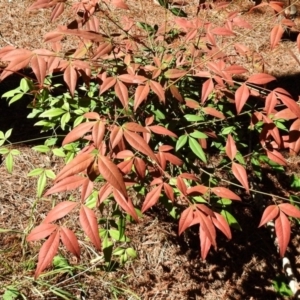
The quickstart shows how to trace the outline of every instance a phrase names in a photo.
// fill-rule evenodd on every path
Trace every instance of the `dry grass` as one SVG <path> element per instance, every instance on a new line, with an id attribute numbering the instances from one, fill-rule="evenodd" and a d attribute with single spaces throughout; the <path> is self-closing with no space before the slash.
<path id="1" fill-rule="evenodd" d="M 21 155 L 16 159 L 13 174 L 9 175 L 2 164 L 0 168 L 0 228 L 9 230 L 0 234 L 0 294 L 4 292 L 4 287 L 15 284 L 28 299 L 60 299 L 50 288 L 57 287 L 67 290 L 78 299 L 117 299 L 234 299 L 277 299 L 273 290 L 271 280 L 280 273 L 276 251 L 267 232 L 263 230 L 252 230 L 258 225 L 258 216 L 245 204 L 243 217 L 238 218 L 244 232 L 234 232 L 234 240 L 230 242 L 220 238 L 218 252 L 212 252 L 205 263 L 199 259 L 198 235 L 195 231 L 178 238 L 177 233 L 177 226 L 172 220 L 165 217 L 159 208 L 142 219 L 140 223 L 129 225 L 127 234 L 131 240 L 131 244 L 138 252 L 139 256 L 137 260 L 127 263 L 125 267 L 109 272 L 102 269 L 101 253 L 95 253 L 89 242 L 85 240 L 76 218 L 71 219 L 69 226 L 78 233 L 82 250 L 82 260 L 78 263 L 62 249 L 61 253 L 69 259 L 77 277 L 66 274 L 51 274 L 34 282 L 32 278 L 40 244 L 38 243 L 28 245 L 24 240 L 27 233 L 42 220 L 53 204 L 56 198 L 36 200 L 36 179 L 27 177 L 28 172 L 34 168 L 45 166 L 57 173 L 62 166 L 62 162 L 37 153 L 26 146 L 21 146 Z M 253 30 L 237 29 L 235 42 L 243 42 L 254 52 L 259 53 L 265 62 L 266 70 L 273 74 L 280 75 L 300 72 L 299 67 L 290 51 L 300 60 L 299 52 L 294 42 L 284 41 L 274 50 L 269 50 L 269 33 L 276 20 L 271 12 L 265 9 L 258 10 L 253 13 L 246 13 L 250 6 L 244 1 L 233 1 L 225 11 L 203 11 L 200 16 L 217 24 L 222 23 L 230 11 L 245 9 L 244 18 L 253 25 Z M 26 9 L 34 0 L 15 1 L 0 0 L 0 48 L 9 44 L 17 47 L 33 49 L 46 47 L 41 36 L 55 28 L 58 24 L 67 22 L 71 17 L 70 13 L 66 13 L 54 24 L 48 23 L 50 11 L 26 12 Z M 129 13 L 134 19 L 152 24 L 166 18 L 165 11 L 150 0 L 127 0 L 130 9 Z M 290 250 L 294 257 L 299 272 L 299 259 L 298 238 L 295 236 Z M 186 8 L 187 12 L 194 14 L 198 1 L 190 0 Z M 256 72 L 252 60 L 243 62 L 251 71 Z M 110 30 L 109 23 L 103 18 L 103 26 Z M 229 55 L 232 50 L 232 45 L 223 49 Z M 117 10 L 114 15 L 117 19 L 123 12 Z M 290 162 L 298 171 L 298 162 Z M 170 21 L 174 16 L 168 15 L 166 20 Z M 72 47 L 72 41 L 65 46 Z"/>

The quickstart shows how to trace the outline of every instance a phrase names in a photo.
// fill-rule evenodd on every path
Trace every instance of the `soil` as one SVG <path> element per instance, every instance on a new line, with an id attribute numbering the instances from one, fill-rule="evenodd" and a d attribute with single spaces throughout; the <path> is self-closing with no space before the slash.
<path id="1" fill-rule="evenodd" d="M 200 260 L 198 229 L 194 228 L 178 237 L 178 224 L 159 206 L 149 211 L 138 224 L 129 224 L 126 233 L 131 240 L 130 244 L 138 253 L 138 258 L 126 264 L 123 268 L 112 267 L 110 271 L 103 270 L 103 260 L 95 261 L 97 255 L 88 241 L 81 237 L 82 258 L 79 265 L 86 271 L 77 270 L 75 279 L 67 274 L 50 276 L 37 282 L 33 281 L 34 270 L 40 243 L 28 244 L 24 242 L 25 233 L 29 232 L 28 223 L 37 226 L 52 206 L 49 199 L 43 199 L 36 202 L 36 178 L 26 176 L 31 169 L 46 166 L 56 173 L 64 166 L 62 161 L 46 155 L 42 155 L 31 148 L 32 143 L 16 145 L 22 155 L 15 157 L 13 173 L 7 174 L 3 161 L 0 167 L 0 267 L 0 294 L 4 293 L 4 288 L 10 285 L 17 285 L 27 299 L 61 299 L 46 284 L 67 290 L 78 299 L 163 299 L 251 300 L 286 299 L 274 291 L 273 280 L 283 275 L 281 264 L 276 248 L 268 230 L 263 228 L 257 229 L 260 220 L 261 212 L 257 211 L 248 198 L 236 206 L 235 215 L 243 231 L 233 230 L 233 238 L 230 242 L 219 233 L 217 251 L 211 251 L 205 261 Z M 66 14 L 54 24 L 49 23 L 49 11 L 25 12 L 27 8 L 34 0 L 14 1 L 0 0 L 0 48 L 9 44 L 30 49 L 45 47 L 41 35 L 55 28 L 58 23 L 66 22 L 71 15 Z M 269 49 L 268 34 L 273 25 L 271 13 L 262 9 L 252 14 L 248 14 L 244 17 L 252 24 L 256 24 L 255 31 L 247 33 L 243 40 L 255 51 L 264 50 L 263 54 L 270 73 L 288 79 L 286 84 L 290 86 L 300 71 L 300 67 L 287 49 L 299 57 L 296 43 L 292 41 L 284 41 L 274 50 Z M 13 136 L 13 142 L 19 142 L 39 136 L 38 132 L 32 131 L 32 123 L 27 123 L 24 103 L 12 107 L 10 111 L 2 102 L 0 106 L 1 115 L 5 117 L 0 120 L 0 130 L 4 131 L 13 126 L 17 135 Z M 285 196 L 290 194 L 290 173 L 300 173 L 298 158 L 294 158 L 289 161 L 289 173 L 282 175 L 270 173 L 266 168 L 264 178 L 268 184 L 264 186 L 268 192 Z M 132 15 L 136 18 L 151 23 L 160 18 L 164 18 L 164 11 L 149 0 L 142 1 L 128 0 Z M 291 241 L 288 252 L 295 274 L 300 282 L 300 254 L 298 226 L 294 224 Z M 232 1 L 231 10 L 243 4 L 247 10 L 246 1 Z M 199 1 L 188 1 L 186 11 L 192 11 Z M 73 258 L 61 248 L 61 253 L 67 257 L 73 266 L 77 266 Z M 69 225 L 80 232 L 76 218 Z M 221 23 L 223 14 L 219 12 L 218 17 Z M 216 12 L 212 11 L 210 17 L 216 16 Z M 300 92 L 289 89 L 298 96 Z M 261 36 L 256 34 L 261 31 Z"/>

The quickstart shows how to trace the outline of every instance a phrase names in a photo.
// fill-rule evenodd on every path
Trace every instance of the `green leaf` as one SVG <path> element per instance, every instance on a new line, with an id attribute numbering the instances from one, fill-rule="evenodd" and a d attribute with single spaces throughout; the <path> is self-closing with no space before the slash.
<path id="1" fill-rule="evenodd" d="M 197 130 L 195 130 L 195 131 L 189 134 L 190 136 L 194 138 L 198 138 L 203 139 L 203 138 L 205 139 L 209 137 L 205 134 Z"/>
<path id="2" fill-rule="evenodd" d="M 23 93 L 19 93 L 21 94 L 17 94 L 12 98 L 11 99 L 9 102 L 9 106 L 10 105 L 15 102 L 21 99 L 24 95 Z"/>
<path id="3" fill-rule="evenodd" d="M 55 148 L 57 149 L 53 149 L 52 151 L 55 156 L 61 157 L 65 157 L 66 155 L 63 150 L 62 148 Z"/>
<path id="4" fill-rule="evenodd" d="M 37 196 L 40 198 L 42 196 L 44 189 L 46 185 L 46 181 L 47 177 L 46 177 L 45 173 L 46 172 L 42 173 L 40 177 L 38 178 L 37 189 Z"/>
<path id="5" fill-rule="evenodd" d="M 9 286 L 7 287 L 6 287 L 5 291 L 2 297 L 3 300 L 10 300 L 17 299 L 20 295 L 19 291 L 18 290 L 15 286 Z"/>
<path id="6" fill-rule="evenodd" d="M 64 131 L 65 129 L 65 125 L 69 122 L 71 117 L 69 112 L 66 112 L 61 118 L 61 127 Z"/>
<path id="7" fill-rule="evenodd" d="M 187 135 L 183 135 L 179 137 L 176 143 L 175 151 L 177 151 L 185 145 L 187 141 L 188 137 Z"/>
<path id="8" fill-rule="evenodd" d="M 9 153 L 10 151 L 10 150 L 4 147 L 2 148 L 0 148 L 0 154 L 4 155 Z"/>
<path id="9" fill-rule="evenodd" d="M 20 155 L 20 151 L 16 149 L 13 149 L 10 151 L 13 156 Z"/>
<path id="10" fill-rule="evenodd" d="M 40 117 L 42 118 L 47 117 L 51 118 L 59 116 L 65 113 L 65 110 L 64 110 L 60 108 L 53 108 L 51 109 L 50 109 L 46 111 L 39 116 Z"/>
<path id="11" fill-rule="evenodd" d="M 298 175 L 292 174 L 291 178 L 292 184 L 291 182 L 291 186 L 295 191 L 299 191 L 300 189 L 300 177 L 296 176 Z"/>
<path id="12" fill-rule="evenodd" d="M 124 235 L 120 237 L 120 233 L 119 230 L 111 229 L 110 228 L 109 233 L 111 237 L 112 238 L 117 241 L 124 242 L 128 242 L 131 240 L 128 238 Z"/>
<path id="13" fill-rule="evenodd" d="M 22 78 L 20 82 L 20 86 L 21 90 L 25 93 L 29 91 L 28 90 L 30 89 L 30 87 L 27 80 L 24 78 Z"/>
<path id="14" fill-rule="evenodd" d="M 58 255 L 53 258 L 53 265 L 55 268 L 59 268 L 59 269 L 68 267 L 70 266 L 67 259 L 62 256 Z"/>
<path id="15" fill-rule="evenodd" d="M 12 128 L 10 129 L 7 131 L 6 130 L 5 136 L 5 140 L 9 138 L 11 135 L 13 129 Z M 2 132 L 2 134 L 3 134 L 3 133 Z M 1 138 L 1 137 L 0 136 L 0 138 Z"/>
<path id="16" fill-rule="evenodd" d="M 174 15 L 180 17 L 187 17 L 187 15 L 182 9 L 175 7 L 174 8 L 170 8 L 169 11 Z"/>
<path id="17" fill-rule="evenodd" d="M 1 140 L 5 140 L 5 136 L 3 132 L 4 131 L 0 131 L 0 138 Z"/>
<path id="18" fill-rule="evenodd" d="M 120 215 L 120 216 L 117 223 L 118 226 L 119 238 L 117 239 L 121 240 L 125 235 L 126 219 L 122 216 L 124 215 Z"/>
<path id="19" fill-rule="evenodd" d="M 56 177 L 55 173 L 51 170 L 47 170 L 45 171 L 46 177 L 47 177 L 51 179 L 55 179 Z"/>
<path id="20" fill-rule="evenodd" d="M 121 247 L 117 247 L 113 252 L 113 255 L 118 256 L 123 255 L 125 251 L 125 249 Z"/>
<path id="21" fill-rule="evenodd" d="M 235 158 L 240 164 L 245 165 L 245 161 L 243 155 L 239 152 L 238 151 L 235 157 Z"/>
<path id="22" fill-rule="evenodd" d="M 233 126 L 228 126 L 230 127 L 223 128 L 223 130 L 221 132 L 222 135 L 227 135 L 234 132 L 235 131 L 235 127 Z"/>
<path id="23" fill-rule="evenodd" d="M 42 168 L 37 168 L 29 172 L 27 176 L 38 176 L 44 172 L 44 169 Z"/>
<path id="24" fill-rule="evenodd" d="M 7 153 L 9 154 L 6 157 L 5 162 L 7 170 L 10 173 L 12 173 L 13 167 L 13 155 L 11 153 Z"/>
<path id="25" fill-rule="evenodd" d="M 242 231 L 242 229 L 239 224 L 235 218 L 231 213 L 226 210 L 222 210 L 220 213 L 226 220 L 229 225 L 230 226 L 235 229 Z"/>
<path id="26" fill-rule="evenodd" d="M 293 293 L 290 288 L 286 282 L 286 280 L 285 276 L 280 275 L 276 277 L 274 281 L 273 279 L 273 284 L 275 291 L 281 295 L 282 296 L 289 296 L 287 297 L 293 296 Z"/>
<path id="27" fill-rule="evenodd" d="M 148 32 L 149 34 L 153 34 L 155 31 L 155 29 L 148 24 L 143 22 L 137 22 L 136 24 L 139 28 L 144 30 Z"/>
<path id="28" fill-rule="evenodd" d="M 50 151 L 50 148 L 47 146 L 43 145 L 40 145 L 32 147 L 33 150 L 43 153 L 46 153 Z"/>
<path id="29" fill-rule="evenodd" d="M 130 247 L 126 249 L 126 251 L 127 255 L 134 259 L 135 258 L 137 257 L 137 252 L 132 248 Z"/>
<path id="30" fill-rule="evenodd" d="M 10 98 L 14 96 L 15 94 L 20 93 L 20 91 L 19 87 L 13 90 L 11 90 L 5 93 L 0 97 L 4 98 Z"/>
<path id="31" fill-rule="evenodd" d="M 74 122 L 73 127 L 74 128 L 83 122 L 84 118 L 83 116 L 80 116 L 76 118 Z"/>
<path id="32" fill-rule="evenodd" d="M 202 121 L 204 120 L 202 116 L 194 115 L 190 114 L 186 114 L 185 116 L 184 114 L 184 118 L 189 122 L 195 122 Z"/>
<path id="33" fill-rule="evenodd" d="M 50 291 L 61 299 L 67 300 L 74 299 L 78 299 L 76 298 L 72 295 L 72 294 L 67 291 L 64 290 L 60 288 L 55 287 L 51 287 L 50 290 Z"/>
<path id="34" fill-rule="evenodd" d="M 206 157 L 204 152 L 202 148 L 196 139 L 189 137 L 189 145 L 194 154 L 200 158 L 204 163 L 207 163 Z"/>

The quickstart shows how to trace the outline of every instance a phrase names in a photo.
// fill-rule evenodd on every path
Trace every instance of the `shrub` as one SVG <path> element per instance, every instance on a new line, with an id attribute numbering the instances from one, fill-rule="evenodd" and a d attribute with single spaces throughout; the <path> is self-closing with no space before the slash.
<path id="1" fill-rule="evenodd" d="M 36 125 L 42 126 L 44 131 L 55 129 L 67 131 L 60 148 L 52 148 L 60 143 L 58 138 L 52 138 L 34 149 L 66 158 L 66 165 L 56 176 L 49 170 L 34 170 L 29 174 L 39 176 L 38 196 L 47 196 L 80 188 L 81 198 L 76 201 L 64 201 L 56 204 L 39 226 L 35 227 L 27 237 L 28 242 L 47 238 L 40 250 L 35 278 L 52 262 L 61 241 L 68 250 L 79 258 L 81 249 L 74 231 L 56 222 L 75 210 L 79 210 L 79 221 L 83 230 L 98 251 L 103 250 L 108 260 L 113 255 L 119 255 L 122 263 L 137 253 L 131 248 L 119 248 L 112 250 L 112 239 L 126 242 L 125 227 L 127 221 L 138 221 L 140 216 L 159 202 L 163 204 L 166 210 L 179 224 L 178 233 L 182 234 L 189 226 L 199 225 L 201 257 L 206 258 L 212 245 L 216 249 L 217 228 L 230 240 L 231 230 L 237 223 L 231 209 L 235 202 L 252 197 L 262 216 L 259 227 L 274 219 L 280 255 L 284 256 L 289 242 L 291 229 L 289 217 L 300 218 L 299 209 L 288 199 L 273 195 L 273 204 L 269 205 L 269 197 L 259 202 L 254 195 L 265 193 L 255 188 L 262 177 L 263 166 L 275 171 L 283 171 L 287 164 L 281 150 L 289 149 L 291 155 L 297 154 L 300 148 L 299 137 L 300 108 L 288 92 L 280 87 L 270 90 L 266 87 L 276 77 L 263 72 L 249 74 L 246 66 L 229 60 L 229 53 L 233 52 L 241 59 L 249 55 L 249 50 L 234 31 L 240 28 L 245 31 L 251 30 L 251 25 L 236 13 L 229 14 L 223 24 L 215 24 L 196 15 L 187 19 L 183 8 L 174 7 L 164 0 L 158 1 L 166 10 L 166 19 L 155 25 L 136 21 L 125 15 L 119 19 L 114 17 L 115 11 L 110 5 L 125 11 L 129 8 L 123 0 L 101 1 L 80 1 L 73 5 L 74 21 L 46 34 L 45 39 L 52 49 L 25 50 L 7 46 L 0 50 L 0 59 L 8 64 L 0 76 L 2 80 L 12 73 L 28 66 L 32 68 L 36 80 L 22 79 L 21 89 L 34 95 L 30 117 L 40 118 Z M 51 21 L 57 19 L 64 11 L 67 1 L 53 2 L 45 0 L 37 0 L 28 10 L 52 7 Z M 277 46 L 283 33 L 283 26 L 293 26 L 292 21 L 282 17 L 281 23 L 274 26 L 271 35 L 271 49 Z M 270 2 L 259 5 L 251 10 L 267 5 L 277 13 L 283 9 L 280 3 Z M 17 92 L 3 95 L 12 102 L 20 99 Z M 43 194 L 47 178 L 54 178 L 53 186 Z M 75 45 L 73 49 L 64 49 L 69 37 Z M 54 74 L 62 75 L 63 81 L 55 83 Z M 221 9 L 225 4 L 213 4 L 215 9 Z M 98 219 L 98 212 L 103 213 L 104 219 Z M 210 10 L 209 4 L 198 8 Z M 109 22 L 109 31 L 104 24 L 104 19 Z M 99 223 L 104 225 L 99 232 Z"/>

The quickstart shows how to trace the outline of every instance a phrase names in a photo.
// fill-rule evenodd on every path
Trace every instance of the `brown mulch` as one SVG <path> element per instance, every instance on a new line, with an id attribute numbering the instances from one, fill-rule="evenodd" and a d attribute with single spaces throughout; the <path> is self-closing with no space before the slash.
<path id="1" fill-rule="evenodd" d="M 103 260 L 85 239 L 75 217 L 69 225 L 78 231 L 82 250 L 82 259 L 79 265 L 83 268 L 76 270 L 77 277 L 58 275 L 42 279 L 37 283 L 32 280 L 40 243 L 27 244 L 24 240 L 27 233 L 43 219 L 53 204 L 52 200 L 58 201 L 63 199 L 36 199 L 36 179 L 27 177 L 28 172 L 32 169 L 45 166 L 57 173 L 63 165 L 62 161 L 38 153 L 25 145 L 19 147 L 21 155 L 15 159 L 15 167 L 12 175 L 8 175 L 3 162 L 0 168 L 0 229 L 7 229 L 7 232 L 0 232 L 0 296 L 8 285 L 17 285 L 28 299 L 59 299 L 45 282 L 68 291 L 79 299 L 124 299 L 240 299 L 282 299 L 273 291 L 272 280 L 282 272 L 278 255 L 268 232 L 263 229 L 257 229 L 260 216 L 247 201 L 240 205 L 234 213 L 244 231 L 233 230 L 233 239 L 229 242 L 219 234 L 217 251 L 211 251 L 206 261 L 201 261 L 199 253 L 199 238 L 195 227 L 178 238 L 177 231 L 177 223 L 173 221 L 161 207 L 155 208 L 141 219 L 140 223 L 128 225 L 127 234 L 131 240 L 130 245 L 138 251 L 138 258 L 122 267 L 109 272 L 103 269 Z M 66 14 L 53 25 L 48 21 L 50 13 L 47 9 L 28 13 L 25 8 L 35 1 L 0 0 L 0 48 L 9 44 L 30 49 L 46 47 L 41 36 L 55 28 L 57 24 L 67 22 L 71 16 Z M 282 42 L 275 50 L 270 50 L 268 37 L 265 33 L 270 31 L 275 21 L 270 11 L 261 9 L 252 14 L 245 14 L 244 17 L 255 26 L 253 31 L 239 30 L 240 40 L 245 43 L 254 51 L 262 53 L 268 70 L 271 74 L 282 75 L 299 72 L 299 66 L 289 51 L 300 57 L 295 42 L 289 41 Z M 165 12 L 149 0 L 128 0 L 133 18 L 152 24 L 165 17 Z M 299 239 L 294 231 L 289 253 L 297 275 L 300 271 L 300 258 Z M 227 12 L 207 12 L 207 16 L 221 24 L 229 10 L 233 10 L 245 5 L 245 1 L 233 1 Z M 189 1 L 186 11 L 192 11 L 199 1 Z M 299 171 L 298 160 L 289 162 L 295 172 Z M 62 249 L 62 252 L 75 267 L 74 259 Z"/>

